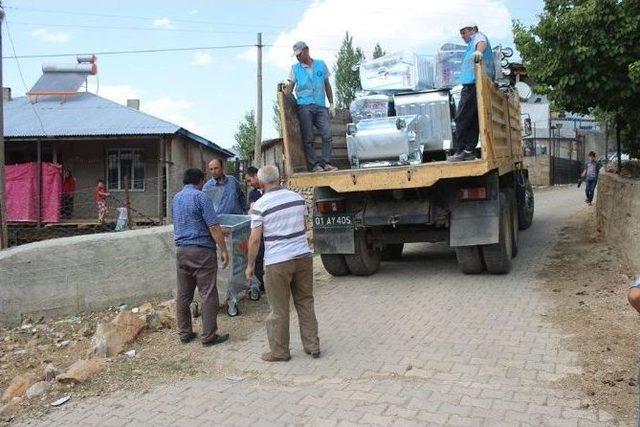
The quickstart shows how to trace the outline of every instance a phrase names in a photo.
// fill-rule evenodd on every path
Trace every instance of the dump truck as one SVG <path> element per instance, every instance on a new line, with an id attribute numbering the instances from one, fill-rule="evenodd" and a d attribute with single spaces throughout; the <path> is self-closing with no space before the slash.
<path id="1" fill-rule="evenodd" d="M 327 272 L 335 276 L 350 275 L 370 275 L 379 270 L 381 261 L 399 259 L 406 243 L 423 242 L 445 242 L 454 249 L 460 270 L 466 274 L 504 274 L 510 271 L 513 257 L 518 254 L 519 232 L 531 226 L 534 210 L 534 197 L 527 170 L 523 167 L 522 124 L 518 94 L 511 88 L 499 88 L 485 73 L 481 62 L 475 65 L 479 126 L 479 158 L 462 162 L 447 162 L 444 153 L 424 155 L 416 162 L 371 164 L 366 167 L 354 167 L 354 161 L 342 165 L 339 171 L 310 173 L 305 159 L 295 99 L 281 86 L 277 89 L 283 132 L 283 155 L 288 184 L 296 188 L 313 188 L 313 223 L 314 246 Z M 397 128 L 400 132 L 407 122 L 398 118 Z M 346 129 L 347 134 L 355 129 Z M 376 142 L 384 145 L 384 140 Z"/>

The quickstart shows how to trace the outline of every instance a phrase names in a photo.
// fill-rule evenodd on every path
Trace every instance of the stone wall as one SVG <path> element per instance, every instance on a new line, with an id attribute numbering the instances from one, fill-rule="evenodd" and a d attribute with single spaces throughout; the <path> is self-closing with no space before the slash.
<path id="1" fill-rule="evenodd" d="M 121 303 L 132 303 L 156 297 L 169 297 L 176 284 L 175 258 L 172 225 L 117 233 L 98 234 L 42 241 L 0 251 L 0 326 L 13 325 L 20 322 L 22 316 L 41 317 L 76 313 L 87 310 L 94 310 Z"/>
<path id="2" fill-rule="evenodd" d="M 611 244 L 615 245 L 636 273 L 640 275 L 640 180 L 628 179 L 611 173 L 601 172 L 598 182 L 596 197 L 597 226 L 599 231 Z"/>
<path id="3" fill-rule="evenodd" d="M 547 155 L 540 155 L 538 156 L 532 156 L 524 157 L 524 167 L 528 169 L 529 175 L 529 179 L 532 185 L 537 186 L 550 186 L 550 157 Z"/>

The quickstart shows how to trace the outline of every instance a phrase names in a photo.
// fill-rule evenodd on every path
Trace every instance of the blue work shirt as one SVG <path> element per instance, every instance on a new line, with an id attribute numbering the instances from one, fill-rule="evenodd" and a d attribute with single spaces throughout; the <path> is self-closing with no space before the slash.
<path id="1" fill-rule="evenodd" d="M 481 42 L 486 42 L 486 48 L 483 53 L 483 60 L 485 72 L 491 80 L 495 80 L 495 68 L 493 54 L 491 46 L 485 35 L 477 31 L 471 38 L 467 45 L 462 64 L 460 79 L 460 84 L 464 85 L 469 84 L 475 84 L 476 80 L 475 69 L 475 65 L 472 56 L 476 49 L 477 44 Z"/>
<path id="2" fill-rule="evenodd" d="M 306 105 L 315 104 L 322 107 L 326 107 L 325 98 L 325 80 L 331 75 L 325 63 L 321 60 L 313 59 L 311 67 L 302 63 L 298 63 L 292 66 L 289 80 L 295 83 L 295 92 L 298 105 Z"/>
<path id="3" fill-rule="evenodd" d="M 219 183 L 215 178 L 212 178 L 203 185 L 203 191 L 212 198 L 217 214 L 236 214 L 241 215 L 245 213 L 246 200 L 238 180 L 232 176 L 224 175 L 222 182 Z"/>
<path id="4" fill-rule="evenodd" d="M 187 183 L 183 189 L 174 196 L 172 205 L 173 221 L 175 245 L 179 247 L 190 246 L 197 246 L 216 249 L 215 243 L 211 235 L 209 228 L 219 223 L 213 204 L 209 197 L 193 185 Z"/>

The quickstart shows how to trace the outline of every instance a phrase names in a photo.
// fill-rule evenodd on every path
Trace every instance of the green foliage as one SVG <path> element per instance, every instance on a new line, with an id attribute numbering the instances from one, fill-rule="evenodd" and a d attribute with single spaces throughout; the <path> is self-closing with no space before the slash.
<path id="1" fill-rule="evenodd" d="M 373 53 L 373 59 L 375 59 L 384 56 L 386 53 L 381 47 L 379 43 L 376 43 Z"/>
<path id="2" fill-rule="evenodd" d="M 255 140 L 257 132 L 255 114 L 254 109 L 244 114 L 242 121 L 238 124 L 238 129 L 234 136 L 236 143 L 232 149 L 239 153 L 240 159 L 248 160 L 252 160 L 254 155 Z"/>
<path id="3" fill-rule="evenodd" d="M 280 112 L 280 108 L 277 100 L 274 100 L 272 107 L 273 113 L 273 119 L 272 117 L 274 129 L 278 132 L 279 137 L 283 137 L 283 130 L 281 120 Z"/>
<path id="4" fill-rule="evenodd" d="M 555 109 L 585 114 L 593 113 L 595 109 L 611 115 L 616 128 L 621 131 L 626 140 L 625 146 L 633 145 L 640 125 L 640 45 L 640 2 L 636 0 L 545 0 L 545 7 L 538 24 L 528 28 L 516 21 L 513 26 L 515 42 L 528 73 L 537 84 L 536 91 L 548 95 Z"/>
<path id="5" fill-rule="evenodd" d="M 355 92 L 361 89 L 359 74 L 357 71 L 353 71 L 353 67 L 360 62 L 364 60 L 364 54 L 360 48 L 353 48 L 353 39 L 347 31 L 343 40 L 339 51 L 337 55 L 337 60 L 334 69 L 336 92 L 336 108 L 348 108 L 352 100 L 355 99 Z"/>

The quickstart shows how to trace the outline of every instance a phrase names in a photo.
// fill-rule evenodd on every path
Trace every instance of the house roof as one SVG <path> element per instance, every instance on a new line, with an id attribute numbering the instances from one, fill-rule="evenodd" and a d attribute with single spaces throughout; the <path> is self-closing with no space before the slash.
<path id="1" fill-rule="evenodd" d="M 36 102 L 32 102 L 28 97 L 17 97 L 4 102 L 4 136 L 9 139 L 14 138 L 81 137 L 115 136 L 168 135 L 179 134 L 218 152 L 225 157 L 234 157 L 233 153 L 198 135 L 194 134 L 179 126 L 88 92 L 81 92 L 65 98 L 58 96 L 46 96 L 38 97 Z"/>

